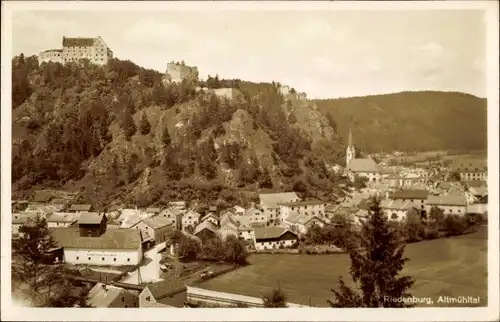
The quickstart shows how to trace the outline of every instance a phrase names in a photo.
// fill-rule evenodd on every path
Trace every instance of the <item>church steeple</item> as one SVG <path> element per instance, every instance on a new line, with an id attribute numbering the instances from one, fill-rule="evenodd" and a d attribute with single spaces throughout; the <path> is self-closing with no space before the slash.
<path id="1" fill-rule="evenodd" d="M 355 149 L 353 145 L 352 134 L 351 128 L 349 128 L 348 142 L 346 150 L 346 166 L 348 166 L 351 160 L 355 158 Z"/>

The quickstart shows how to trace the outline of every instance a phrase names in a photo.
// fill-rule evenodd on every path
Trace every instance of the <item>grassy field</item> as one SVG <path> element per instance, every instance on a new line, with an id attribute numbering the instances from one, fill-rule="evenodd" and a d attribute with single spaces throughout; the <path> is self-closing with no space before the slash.
<path id="1" fill-rule="evenodd" d="M 231 292 L 246 295 L 259 297 L 265 292 L 279 285 L 287 294 L 290 302 L 322 307 L 327 305 L 326 300 L 331 297 L 331 288 L 336 286 L 337 277 L 343 276 L 347 283 L 351 281 L 348 273 L 350 261 L 346 254 L 316 256 L 312 255 L 266 255 L 262 254 L 250 256 L 251 265 L 202 283 L 200 287 L 216 291 Z M 439 296 L 468 296 L 481 297 L 480 306 L 487 306 L 487 227 L 480 227 L 476 233 L 455 237 L 410 244 L 406 247 L 405 255 L 410 259 L 403 273 L 414 277 L 416 281 L 411 292 L 416 297 L 431 297 L 434 301 L 434 306 L 453 306 L 437 303 Z"/>

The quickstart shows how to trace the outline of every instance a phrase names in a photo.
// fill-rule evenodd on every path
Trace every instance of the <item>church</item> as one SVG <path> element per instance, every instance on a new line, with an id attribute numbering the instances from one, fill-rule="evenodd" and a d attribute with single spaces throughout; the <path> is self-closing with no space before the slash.
<path id="1" fill-rule="evenodd" d="M 347 175 L 351 182 L 354 182 L 356 177 L 363 177 L 367 178 L 369 182 L 380 182 L 382 178 L 382 171 L 380 167 L 373 159 L 369 158 L 356 158 L 356 154 L 353 142 L 351 129 L 349 129 L 348 143 L 346 151 L 346 163 L 345 174 Z"/>

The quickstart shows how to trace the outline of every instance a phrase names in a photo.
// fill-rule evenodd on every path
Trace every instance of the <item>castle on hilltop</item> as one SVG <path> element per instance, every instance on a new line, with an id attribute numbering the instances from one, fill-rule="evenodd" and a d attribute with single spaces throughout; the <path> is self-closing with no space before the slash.
<path id="1" fill-rule="evenodd" d="M 178 63 L 180 62 L 172 62 L 167 63 L 166 80 L 175 83 L 180 83 L 185 79 L 189 79 L 198 80 L 198 68 L 195 66 L 187 66 L 184 62 Z"/>
<path id="2" fill-rule="evenodd" d="M 53 49 L 42 52 L 38 55 L 39 62 L 58 62 L 63 64 L 71 62 L 76 62 L 82 59 L 87 59 L 92 63 L 102 65 L 104 65 L 113 58 L 113 52 L 100 36 L 96 38 L 71 38 L 63 37 L 62 42 L 62 49 Z"/>

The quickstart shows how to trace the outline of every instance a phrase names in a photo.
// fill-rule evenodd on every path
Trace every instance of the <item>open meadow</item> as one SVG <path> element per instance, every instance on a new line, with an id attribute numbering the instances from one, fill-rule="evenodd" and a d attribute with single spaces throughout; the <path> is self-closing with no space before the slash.
<path id="1" fill-rule="evenodd" d="M 350 284 L 351 280 L 349 274 L 350 259 L 347 254 L 327 255 L 317 255 L 257 254 L 250 257 L 251 265 L 223 275 L 198 285 L 200 287 L 212 290 L 259 297 L 265 292 L 279 285 L 286 292 L 289 302 L 320 307 L 328 306 L 326 300 L 330 298 L 332 294 L 330 290 L 334 287 L 339 276 L 344 276 L 345 281 Z M 476 232 L 461 236 L 421 242 L 407 245 L 405 255 L 410 259 L 404 268 L 404 274 L 413 276 L 416 281 L 411 291 L 415 297 L 431 297 L 434 301 L 434 306 L 451 306 L 451 304 L 437 304 L 438 296 L 448 296 L 453 297 L 464 296 L 481 297 L 480 306 L 487 306 L 487 227 L 479 227 Z"/>

